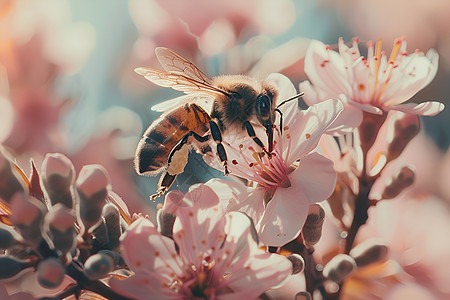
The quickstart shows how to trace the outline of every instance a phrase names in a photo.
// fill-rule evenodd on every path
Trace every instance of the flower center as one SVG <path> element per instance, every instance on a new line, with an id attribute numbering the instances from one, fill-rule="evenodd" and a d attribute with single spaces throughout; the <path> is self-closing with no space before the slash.
<path id="1" fill-rule="evenodd" d="M 192 265 L 188 271 L 189 277 L 184 280 L 185 289 L 185 293 L 191 296 L 195 299 L 210 299 L 216 292 L 216 288 L 212 287 L 214 271 L 213 268 L 215 264 L 215 260 L 210 256 L 203 257 L 202 265 L 198 268 Z"/>
<path id="2" fill-rule="evenodd" d="M 271 158 L 268 158 L 267 155 L 263 155 L 257 151 L 252 154 L 254 159 L 253 168 L 255 176 L 255 181 L 257 182 L 267 190 L 270 192 L 274 191 L 277 187 L 286 188 L 291 187 L 291 184 L 288 175 L 290 173 L 288 168 L 286 168 L 283 160 L 278 152 L 274 151 Z"/>

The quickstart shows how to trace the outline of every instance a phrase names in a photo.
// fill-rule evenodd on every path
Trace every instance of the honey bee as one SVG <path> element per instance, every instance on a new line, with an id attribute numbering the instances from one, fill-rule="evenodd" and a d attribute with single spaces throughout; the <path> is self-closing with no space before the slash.
<path id="1" fill-rule="evenodd" d="M 273 149 L 273 131 L 275 119 L 275 111 L 281 113 L 275 105 L 278 93 L 276 88 L 270 81 L 260 81 L 245 75 L 224 75 L 210 78 L 191 62 L 179 54 L 167 48 L 159 47 L 155 50 L 158 59 L 164 70 L 159 70 L 148 68 L 138 68 L 134 71 L 143 76 L 148 80 L 160 86 L 167 87 L 183 92 L 187 95 L 165 101 L 152 107 L 152 110 L 165 112 L 151 124 L 145 132 L 137 147 L 135 158 L 135 170 L 142 175 L 154 175 L 162 172 L 156 194 L 152 195 L 151 199 L 161 196 L 169 189 L 178 174 L 182 173 L 187 163 L 190 146 L 194 146 L 197 152 L 204 154 L 212 150 L 207 142 L 213 139 L 216 143 L 217 153 L 224 167 L 224 173 L 228 175 L 227 156 L 222 143 L 222 135 L 231 132 L 238 134 L 246 133 L 251 137 L 264 154 L 270 157 Z M 255 133 L 254 126 L 261 126 L 265 129 L 268 139 L 267 149 Z M 301 96 L 297 95 L 280 103 L 278 107 L 284 103 Z"/>

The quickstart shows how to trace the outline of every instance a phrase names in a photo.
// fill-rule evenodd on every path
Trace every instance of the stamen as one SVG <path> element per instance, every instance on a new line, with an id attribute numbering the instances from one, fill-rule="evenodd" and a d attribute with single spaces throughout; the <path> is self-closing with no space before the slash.
<path id="1" fill-rule="evenodd" d="M 342 153 L 344 154 L 348 152 L 347 145 L 345 139 L 345 137 L 340 135 L 336 138 L 338 138 L 338 144 L 340 148 L 341 152 Z"/>
<path id="2" fill-rule="evenodd" d="M 253 156 L 257 163 L 263 170 L 266 174 L 276 182 L 277 180 L 278 179 L 274 178 L 272 173 L 262 162 L 259 157 L 259 153 L 255 152 L 254 152 L 252 156 Z"/>
<path id="3" fill-rule="evenodd" d="M 271 161 L 272 165 L 280 176 L 280 180 L 284 180 L 288 173 L 288 170 L 286 170 L 286 166 L 283 164 L 282 159 L 275 159 Z"/>
<path id="4" fill-rule="evenodd" d="M 289 135 L 289 137 L 286 136 L 288 142 L 286 155 L 284 157 L 287 159 L 289 157 L 290 151 L 292 147 L 291 146 L 292 141 Z M 282 141 L 283 139 L 281 138 L 280 140 Z M 284 149 L 282 148 L 280 147 L 280 149 Z M 280 154 L 283 155 L 283 153 Z"/>
<path id="5" fill-rule="evenodd" d="M 374 99 L 377 90 L 378 80 L 378 76 L 381 58 L 381 49 L 382 43 L 380 38 L 376 43 L 375 55 L 374 59 L 375 61 L 375 76 L 373 92 L 372 99 Z"/>
<path id="6" fill-rule="evenodd" d="M 386 88 L 392 76 L 392 72 L 394 68 L 394 63 L 396 59 L 402 44 L 402 40 L 395 40 L 394 43 L 393 49 L 390 56 L 387 70 L 386 71 L 386 78 L 384 81 L 383 85 L 380 90 L 376 99 L 375 103 L 379 103 L 382 94 Z"/>

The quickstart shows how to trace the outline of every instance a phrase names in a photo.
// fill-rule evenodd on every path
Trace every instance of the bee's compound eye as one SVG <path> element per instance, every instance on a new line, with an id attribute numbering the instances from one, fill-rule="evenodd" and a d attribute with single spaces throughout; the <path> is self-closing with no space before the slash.
<path id="1" fill-rule="evenodd" d="M 263 94 L 262 94 L 257 97 L 255 105 L 256 113 L 258 119 L 261 123 L 263 126 L 272 121 L 272 107 L 271 109 L 272 104 L 271 100 L 267 95 Z"/>
<path id="2" fill-rule="evenodd" d="M 268 96 L 263 94 L 257 97 L 256 104 L 256 111 L 258 115 L 263 116 L 269 116 L 271 111 L 271 102 Z"/>

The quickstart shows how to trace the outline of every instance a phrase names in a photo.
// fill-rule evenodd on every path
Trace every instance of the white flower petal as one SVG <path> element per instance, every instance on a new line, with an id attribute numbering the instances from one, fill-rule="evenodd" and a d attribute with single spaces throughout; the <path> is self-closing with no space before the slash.
<path id="1" fill-rule="evenodd" d="M 134 299 L 147 299 L 151 295 L 154 299 L 169 300 L 173 300 L 180 299 L 180 295 L 165 286 L 161 276 L 157 274 L 139 273 L 123 280 L 120 280 L 116 278 L 111 278 L 110 283 L 112 290 L 113 290 L 122 295 Z"/>
<path id="2" fill-rule="evenodd" d="M 156 273 L 163 277 L 172 274 L 176 274 L 180 276 L 184 273 L 182 263 L 178 256 L 174 246 L 173 240 L 160 234 L 152 223 L 148 219 L 140 218 L 133 223 L 121 238 L 121 253 L 128 266 L 135 272 Z"/>
<path id="3" fill-rule="evenodd" d="M 331 99 L 310 107 L 308 110 L 299 114 L 294 123 L 290 124 L 290 129 L 288 132 L 284 132 L 282 137 L 283 157 L 288 166 L 298 159 L 300 159 L 316 148 L 321 136 L 330 125 L 337 117 L 343 109 L 343 104 L 338 100 Z"/>
<path id="4" fill-rule="evenodd" d="M 275 107 L 285 100 L 297 95 L 296 89 L 290 79 L 283 75 L 278 73 L 272 73 L 266 78 L 269 80 L 274 81 L 278 88 L 278 92 L 277 101 L 274 105 Z M 298 107 L 298 99 L 286 102 L 280 108 L 283 114 L 283 124 L 289 124 L 297 112 L 299 108 Z M 280 117 L 277 113 L 277 119 L 276 123 L 279 124 L 279 119 Z"/>
<path id="5" fill-rule="evenodd" d="M 305 56 L 305 65 L 304 69 L 311 82 L 313 82 L 315 87 L 333 91 L 333 94 L 337 96 L 341 93 L 348 92 L 350 87 L 347 79 L 344 60 L 342 58 L 337 52 L 331 50 L 327 50 L 327 47 L 321 41 L 312 40 Z"/>
<path id="6" fill-rule="evenodd" d="M 363 114 L 360 108 L 356 106 L 349 104 L 346 97 L 344 95 L 340 95 L 340 99 L 342 100 L 343 106 L 343 110 L 333 123 L 330 125 L 326 131 L 327 134 L 342 135 L 348 133 L 352 131 L 361 124 L 363 118 Z"/>
<path id="7" fill-rule="evenodd" d="M 391 110 L 395 110 L 400 111 L 406 113 L 415 114 L 425 116 L 434 116 L 440 113 L 445 107 L 446 106 L 442 103 L 434 101 L 427 101 L 429 102 L 424 102 L 419 104 L 413 103 L 409 103 L 391 106 L 386 109 Z"/>
<path id="8" fill-rule="evenodd" d="M 307 217 L 309 203 L 306 196 L 303 191 L 303 187 L 295 184 L 288 188 L 278 188 L 272 198 L 267 205 L 259 225 L 258 234 L 262 243 L 269 246 L 282 246 L 296 238 L 299 234 Z"/>
<path id="9" fill-rule="evenodd" d="M 383 113 L 383 111 L 377 107 L 370 104 L 365 104 L 356 102 L 349 98 L 347 98 L 348 103 L 358 108 L 363 111 L 365 111 L 373 114 L 382 115 Z"/>
<path id="10" fill-rule="evenodd" d="M 292 264 L 288 259 L 280 255 L 275 254 L 271 254 L 261 250 L 258 250 L 252 257 L 246 265 L 246 268 L 242 268 L 240 272 L 231 277 L 229 286 L 233 289 L 233 297 L 228 299 L 255 299 L 260 295 L 267 290 L 283 283 L 289 278 L 292 271 Z M 219 299 L 226 299 L 220 296 Z"/>
<path id="11" fill-rule="evenodd" d="M 301 160 L 298 168 L 292 172 L 289 176 L 292 185 L 302 186 L 302 190 L 306 197 L 305 201 L 308 201 L 308 205 L 323 201 L 329 197 L 334 190 L 337 176 L 333 166 L 333 162 L 319 153 L 315 152 L 305 157 Z"/>
<path id="12" fill-rule="evenodd" d="M 219 199 L 216 193 L 209 187 L 205 185 L 196 185 L 184 196 L 195 204 L 191 207 L 180 207 L 177 211 L 177 218 L 175 221 L 173 229 L 173 237 L 179 247 L 181 255 L 191 263 L 197 266 L 202 262 L 203 255 L 211 249 L 217 249 L 219 245 L 223 242 L 225 236 L 224 231 L 225 221 L 223 207 L 219 205 Z"/>

